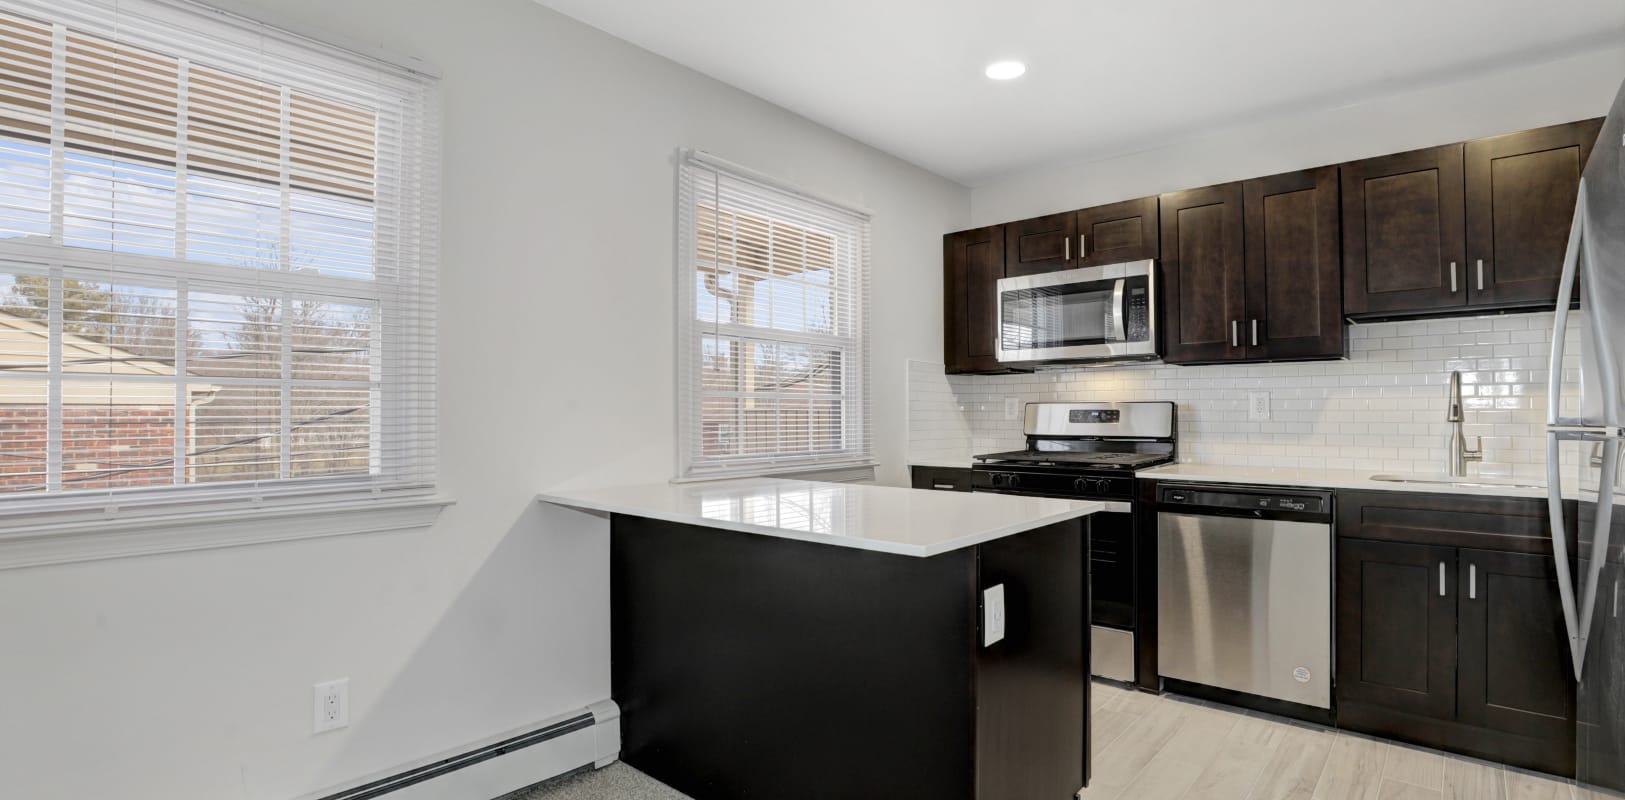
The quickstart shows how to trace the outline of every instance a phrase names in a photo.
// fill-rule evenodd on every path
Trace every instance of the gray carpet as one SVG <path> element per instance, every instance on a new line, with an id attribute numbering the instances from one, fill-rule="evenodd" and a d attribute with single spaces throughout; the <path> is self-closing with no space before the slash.
<path id="1" fill-rule="evenodd" d="M 605 768 L 561 777 L 509 796 L 503 800 L 690 800 L 685 796 L 629 766 L 616 762 Z"/>

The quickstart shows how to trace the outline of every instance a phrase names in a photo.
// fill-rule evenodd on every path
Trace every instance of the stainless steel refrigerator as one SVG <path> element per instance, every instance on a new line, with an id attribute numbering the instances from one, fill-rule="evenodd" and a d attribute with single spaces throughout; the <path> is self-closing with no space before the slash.
<path id="1" fill-rule="evenodd" d="M 1625 263 L 1625 89 L 1622 85 L 1583 172 L 1559 293 L 1549 367 L 1547 464 L 1553 549 L 1567 635 L 1578 687 L 1576 776 L 1581 783 L 1609 796 L 1625 790 L 1625 616 L 1621 583 L 1625 578 L 1625 475 L 1621 474 L 1621 447 L 1625 435 Z M 1570 310 L 1571 300 L 1578 294 L 1579 310 Z"/>

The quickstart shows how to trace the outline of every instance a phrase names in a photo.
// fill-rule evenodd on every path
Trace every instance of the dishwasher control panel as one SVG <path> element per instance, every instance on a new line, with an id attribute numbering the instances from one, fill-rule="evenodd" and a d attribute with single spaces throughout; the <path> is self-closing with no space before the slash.
<path id="1" fill-rule="evenodd" d="M 1265 489 L 1243 490 L 1221 490 L 1183 486 L 1163 486 L 1159 494 L 1159 504 L 1163 506 L 1186 506 L 1236 512 L 1262 512 L 1319 515 L 1330 514 L 1330 493 L 1309 492 L 1273 491 Z"/>

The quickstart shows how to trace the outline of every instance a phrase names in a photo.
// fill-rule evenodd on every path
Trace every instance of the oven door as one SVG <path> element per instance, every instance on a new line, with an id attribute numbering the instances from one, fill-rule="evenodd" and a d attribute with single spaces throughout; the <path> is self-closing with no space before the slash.
<path id="1" fill-rule="evenodd" d="M 1150 359 L 1156 357 L 1154 261 L 1145 261 L 1003 279 L 998 282 L 998 359 L 1002 362 L 1086 361 Z"/>

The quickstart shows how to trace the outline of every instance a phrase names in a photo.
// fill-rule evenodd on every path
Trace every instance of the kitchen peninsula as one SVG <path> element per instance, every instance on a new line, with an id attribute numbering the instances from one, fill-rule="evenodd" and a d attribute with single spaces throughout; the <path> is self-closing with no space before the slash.
<path id="1" fill-rule="evenodd" d="M 777 479 L 773 478 L 543 492 L 540 501 L 610 515 L 613 697 L 622 707 L 622 760 L 693 796 L 798 798 L 927 796 L 945 798 L 1067 797 L 1085 784 L 1088 772 L 1088 516 L 1101 509 L 1100 503 Z"/>

